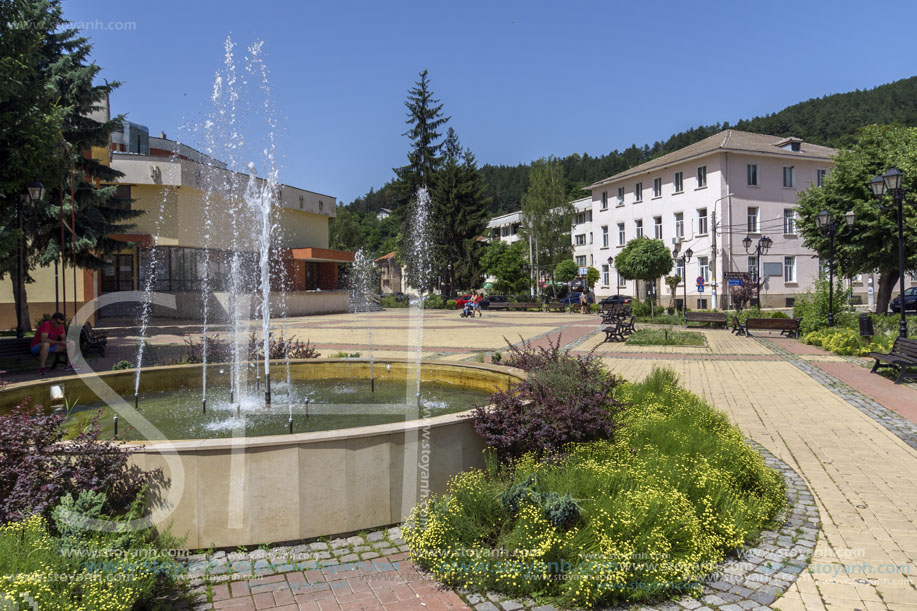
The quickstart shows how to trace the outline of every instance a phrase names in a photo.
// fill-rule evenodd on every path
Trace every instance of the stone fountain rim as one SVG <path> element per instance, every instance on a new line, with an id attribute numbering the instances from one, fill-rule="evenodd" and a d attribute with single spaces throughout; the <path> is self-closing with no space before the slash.
<path id="1" fill-rule="evenodd" d="M 295 446 L 375 436 L 382 434 L 405 434 L 428 427 L 433 428 L 441 427 L 469 417 L 473 410 L 466 410 L 425 419 L 417 419 L 403 422 L 300 433 L 258 436 L 239 438 L 214 438 L 200 439 L 125 441 L 118 442 L 134 454 L 157 453 L 181 453 L 191 451 L 210 451 L 270 447 Z M 78 380 L 84 377 L 93 376 L 101 378 L 127 375 L 136 372 L 136 368 L 120 370 L 98 372 L 12 383 L 0 390 L 0 398 L 8 391 L 49 387 L 57 383 L 64 384 L 69 380 Z M 508 375 L 522 382 L 528 375 L 526 371 L 515 367 L 480 363 L 442 362 L 434 361 L 420 364 L 463 369 L 472 369 Z M 308 359 L 291 359 L 289 364 L 369 363 L 369 358 L 312 358 Z M 202 362 L 142 368 L 146 371 L 176 371 L 203 368 Z M 375 365 L 394 363 L 413 364 L 408 359 L 381 359 L 374 361 Z M 207 367 L 225 366 L 229 363 L 208 363 Z M 271 363 L 284 365 L 285 361 L 272 359 Z M 263 361 L 243 361 L 259 363 Z"/>

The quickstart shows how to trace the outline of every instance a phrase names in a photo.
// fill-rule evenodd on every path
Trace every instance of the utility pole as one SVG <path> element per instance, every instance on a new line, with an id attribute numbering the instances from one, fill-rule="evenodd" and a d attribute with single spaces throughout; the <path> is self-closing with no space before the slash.
<path id="1" fill-rule="evenodd" d="M 718 255 L 717 246 L 717 223 L 716 208 L 714 207 L 712 211 L 712 220 L 711 243 L 712 254 L 710 262 L 710 273 L 712 280 L 711 295 L 713 308 L 717 309 L 719 306 L 717 299 L 717 259 Z"/>

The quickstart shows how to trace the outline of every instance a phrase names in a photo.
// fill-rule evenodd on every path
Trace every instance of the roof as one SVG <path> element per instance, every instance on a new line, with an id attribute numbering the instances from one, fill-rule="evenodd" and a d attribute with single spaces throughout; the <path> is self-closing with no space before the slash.
<path id="1" fill-rule="evenodd" d="M 829 160 L 838 151 L 829 147 L 804 142 L 797 138 L 787 138 L 728 129 L 713 135 L 700 141 L 596 182 L 585 188 L 590 189 L 615 181 L 648 172 L 652 170 L 718 152 L 740 152 L 783 156 L 792 158 Z M 800 150 L 796 151 L 780 148 L 790 142 L 800 142 Z"/>
<path id="2" fill-rule="evenodd" d="M 390 252 L 374 260 L 376 262 L 382 261 L 390 259 L 394 259 L 395 254 L 394 252 Z"/>

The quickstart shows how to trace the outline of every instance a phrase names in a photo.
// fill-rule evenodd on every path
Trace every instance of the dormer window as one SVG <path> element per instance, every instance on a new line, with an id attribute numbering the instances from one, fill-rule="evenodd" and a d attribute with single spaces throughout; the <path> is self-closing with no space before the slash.
<path id="1" fill-rule="evenodd" d="M 801 150 L 802 139 L 793 137 L 789 137 L 780 141 L 775 145 L 783 149 L 794 152 L 800 152 Z"/>

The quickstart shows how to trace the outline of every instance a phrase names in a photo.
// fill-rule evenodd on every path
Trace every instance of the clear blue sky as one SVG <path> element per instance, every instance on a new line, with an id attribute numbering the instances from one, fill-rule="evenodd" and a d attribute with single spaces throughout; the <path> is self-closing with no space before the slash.
<path id="1" fill-rule="evenodd" d="M 693 126 L 766 114 L 808 98 L 874 86 L 916 74 L 917 41 L 905 29 L 917 20 L 917 2 L 886 2 L 876 5 L 853 1 L 669 2 L 467 0 L 278 2 L 190 0 L 63 0 L 66 18 L 86 24 L 103 77 L 125 83 L 112 96 L 113 111 L 172 137 L 207 113 L 213 75 L 222 62 L 223 42 L 228 34 L 243 48 L 256 39 L 264 39 L 276 113 L 282 121 L 278 141 L 282 182 L 336 196 L 344 204 L 392 178 L 391 168 L 406 163 L 405 98 L 421 69 L 429 69 L 433 88 L 464 145 L 472 149 L 480 163 L 515 164 L 545 156 L 587 152 L 594 155 L 662 139 Z"/>

